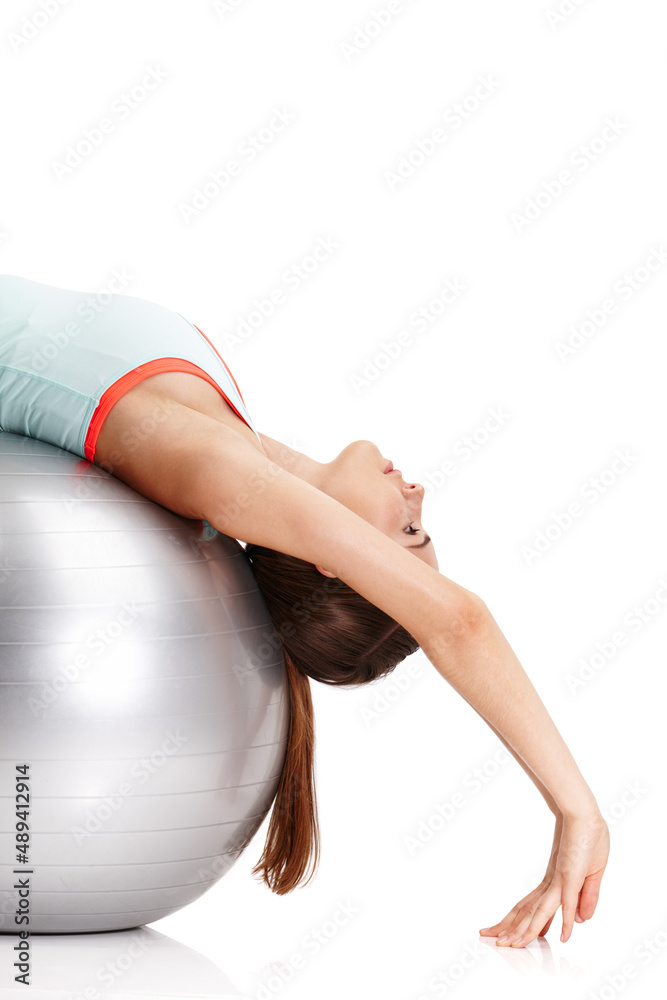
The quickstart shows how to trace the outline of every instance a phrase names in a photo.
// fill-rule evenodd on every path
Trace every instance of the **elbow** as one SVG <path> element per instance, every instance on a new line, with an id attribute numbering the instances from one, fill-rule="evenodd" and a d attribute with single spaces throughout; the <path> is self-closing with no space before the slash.
<path id="1" fill-rule="evenodd" d="M 428 643 L 422 646 L 426 655 L 432 658 L 430 654 L 444 656 L 470 641 L 476 641 L 486 630 L 491 616 L 485 602 L 475 594 L 466 590 L 457 600 L 454 606 L 449 605 L 446 617 L 440 621 L 440 625 L 430 637 Z"/>
<path id="2" fill-rule="evenodd" d="M 451 623 L 451 631 L 453 636 L 465 636 L 476 633 L 489 621 L 490 613 L 484 601 L 477 595 L 469 591 L 459 601 Z"/>

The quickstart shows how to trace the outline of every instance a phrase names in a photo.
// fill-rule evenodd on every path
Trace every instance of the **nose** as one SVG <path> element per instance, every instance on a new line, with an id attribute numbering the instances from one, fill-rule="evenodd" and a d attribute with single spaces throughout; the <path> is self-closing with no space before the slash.
<path id="1" fill-rule="evenodd" d="M 404 490 L 407 496 L 416 495 L 421 499 L 423 499 L 425 492 L 424 486 L 418 483 L 416 484 L 405 484 Z"/>

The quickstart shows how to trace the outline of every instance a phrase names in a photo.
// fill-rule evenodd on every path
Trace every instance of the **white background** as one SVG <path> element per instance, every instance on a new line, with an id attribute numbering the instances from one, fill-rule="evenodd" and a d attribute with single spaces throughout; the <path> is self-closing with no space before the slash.
<path id="1" fill-rule="evenodd" d="M 656 1 L 584 0 L 559 2 L 419 0 L 403 4 L 250 0 L 231 3 L 114 0 L 44 4 L 7 0 L 2 4 L 0 271 L 78 290 L 101 291 L 118 271 L 132 277 L 124 291 L 174 308 L 200 326 L 223 351 L 258 429 L 324 462 L 356 438 L 372 439 L 408 480 L 428 484 L 422 522 L 436 543 L 440 571 L 483 597 L 552 714 L 611 825 L 611 854 L 596 915 L 561 945 L 559 913 L 546 938 L 513 952 L 477 937 L 541 879 L 552 842 L 551 814 L 517 764 L 492 762 L 500 743 L 419 651 L 374 687 L 345 692 L 313 683 L 317 731 L 317 781 L 323 855 L 315 881 L 281 899 L 249 875 L 262 850 L 268 819 L 231 872 L 191 906 L 151 926 L 161 934 L 189 948 L 193 967 L 208 958 L 247 997 L 417 999 L 421 997 L 656 996 L 667 975 L 663 697 L 667 616 L 664 315 L 667 251 L 663 6 Z M 404 841 L 458 790 L 466 804 L 412 855 Z M 214 987 L 178 993 L 164 967 L 148 968 L 132 996 L 218 995 Z M 232 158 L 243 168 L 187 222 L 183 207 Z M 258 301 L 280 288 L 285 300 L 237 345 L 230 336 Z M 294 291 L 281 276 L 311 254 L 320 238 L 338 245 Z M 409 316 L 438 297 L 448 279 L 466 289 L 418 332 Z M 574 689 L 566 681 L 621 629 L 628 640 Z M 250 162 L 242 144 L 269 125 L 277 108 L 293 118 Z M 57 166 L 106 117 L 113 124 L 100 143 L 66 171 Z M 334 919 L 342 902 L 357 910 L 315 953 L 307 935 Z M 128 113 L 117 108 L 152 68 L 162 80 Z M 601 493 L 592 480 L 611 468 L 617 448 L 630 457 Z M 553 520 L 578 500 L 582 514 L 561 531 Z M 418 166 L 417 147 L 439 126 L 441 139 Z M 92 983 L 80 975 L 56 995 L 83 996 Z M 391 183 L 387 176 L 411 155 L 411 176 Z M 412 332 L 390 363 L 384 351 L 405 329 Z M 556 350 L 589 320 L 566 360 Z M 504 413 L 501 427 L 483 430 L 491 408 Z M 646 604 L 646 621 L 632 627 L 627 613 Z M 525 555 L 550 524 L 543 553 Z M 483 767 L 485 784 L 474 792 L 469 772 Z M 460 445 L 472 433 L 477 449 L 467 460 Z M 296 953 L 304 966 L 281 985 Z M 136 968 L 115 989 L 128 997 Z M 557 175 L 568 168 L 572 182 L 558 190 Z M 34 939 L 33 965 L 40 972 L 40 939 Z M 438 477 L 449 458 L 457 473 Z M 379 29 L 377 11 L 391 12 Z"/>

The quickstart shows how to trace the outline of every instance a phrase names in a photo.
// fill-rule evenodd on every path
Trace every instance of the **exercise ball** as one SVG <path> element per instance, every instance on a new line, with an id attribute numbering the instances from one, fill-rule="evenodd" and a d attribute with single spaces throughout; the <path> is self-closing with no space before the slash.
<path id="1" fill-rule="evenodd" d="M 142 496 L 106 471 L 48 443 L 14 434 L 0 432 L 0 933 L 72 933 L 129 929 L 155 921 L 196 900 L 228 871 L 261 825 L 274 799 L 285 755 L 289 721 L 288 682 L 281 648 L 242 545 L 203 522 L 185 519 Z"/>

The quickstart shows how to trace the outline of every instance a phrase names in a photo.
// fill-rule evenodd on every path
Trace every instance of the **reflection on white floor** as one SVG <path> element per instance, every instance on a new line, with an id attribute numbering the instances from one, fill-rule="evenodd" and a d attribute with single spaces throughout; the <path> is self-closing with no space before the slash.
<path id="1" fill-rule="evenodd" d="M 18 935 L 0 934 L 0 1000 L 13 1000 L 27 996 L 32 1000 L 123 1000 L 139 1000 L 158 997 L 162 1000 L 185 1000 L 194 997 L 204 1000 L 246 1000 L 246 995 L 237 990 L 218 965 L 191 948 L 149 927 L 140 927 L 129 930 L 103 933 L 62 935 L 35 934 L 30 937 L 30 975 L 28 988 L 15 982 Z"/>

